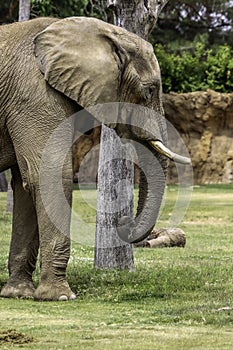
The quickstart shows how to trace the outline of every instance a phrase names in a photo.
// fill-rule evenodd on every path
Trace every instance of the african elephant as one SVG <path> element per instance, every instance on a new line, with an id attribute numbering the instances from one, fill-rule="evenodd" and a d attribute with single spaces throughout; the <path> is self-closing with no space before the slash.
<path id="1" fill-rule="evenodd" d="M 37 300 L 67 300 L 74 299 L 75 295 L 71 290 L 66 279 L 66 269 L 70 252 L 70 213 L 64 215 L 63 220 L 66 234 L 61 233 L 48 216 L 42 201 L 39 182 L 41 157 L 45 146 L 50 136 L 62 122 L 82 108 L 112 102 L 130 102 L 152 108 L 156 111 L 155 117 L 148 120 L 142 115 L 141 125 L 148 124 L 150 132 L 134 127 L 125 127 L 125 132 L 149 147 L 159 159 L 165 172 L 166 166 L 165 156 L 182 162 L 186 160 L 168 150 L 164 144 L 166 140 L 166 129 L 161 100 L 161 87 L 160 70 L 151 45 L 137 36 L 122 29 L 93 18 L 72 17 L 60 20 L 49 18 L 41 18 L 0 27 L 0 64 L 1 68 L 0 87 L 1 104 L 0 109 L 0 172 L 11 168 L 13 176 L 14 207 L 12 235 L 9 258 L 9 280 L 0 293 L 3 297 L 33 297 Z M 72 155 L 70 151 L 65 160 L 62 175 L 62 180 L 65 196 L 70 205 L 72 200 Z M 142 216 L 136 227 L 137 232 L 135 240 L 143 239 L 147 233 L 143 228 L 143 221 L 150 217 L 149 204 L 151 193 L 142 188 L 140 200 L 147 214 Z M 35 290 L 32 280 L 32 274 L 35 268 L 39 246 L 40 252 L 41 273 L 39 287 Z M 164 184 L 158 184 L 153 180 L 154 188 L 152 193 L 158 193 L 158 209 L 162 198 Z M 72 145 L 73 128 L 64 128 L 60 136 Z M 59 156 L 56 149 L 48 158 L 48 169 L 55 158 Z M 124 126 L 119 129 L 117 122 L 114 126 L 119 134 L 124 135 Z M 59 201 L 59 196 L 51 198 L 51 204 Z M 50 178 L 50 185 L 56 182 L 56 178 Z M 127 218 L 123 218 L 120 227 Z M 58 139 L 57 150 L 60 145 Z"/>

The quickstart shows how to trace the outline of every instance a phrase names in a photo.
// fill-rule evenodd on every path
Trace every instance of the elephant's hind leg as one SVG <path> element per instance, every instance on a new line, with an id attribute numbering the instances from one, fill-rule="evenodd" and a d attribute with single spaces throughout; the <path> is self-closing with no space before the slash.
<path id="1" fill-rule="evenodd" d="M 8 169 L 16 164 L 16 158 L 14 148 L 9 136 L 10 135 L 6 132 L 4 136 L 1 134 L 0 135 L 0 172 L 2 172 Z"/>
<path id="2" fill-rule="evenodd" d="M 13 221 L 12 236 L 10 250 L 8 267 L 10 276 L 8 281 L 1 291 L 1 296 L 6 297 L 17 297 L 30 298 L 34 296 L 35 289 L 32 280 L 32 274 L 35 269 L 38 251 L 39 241 L 37 219 L 35 208 L 30 194 L 23 189 L 21 177 L 17 166 L 12 168 L 14 198 Z"/>

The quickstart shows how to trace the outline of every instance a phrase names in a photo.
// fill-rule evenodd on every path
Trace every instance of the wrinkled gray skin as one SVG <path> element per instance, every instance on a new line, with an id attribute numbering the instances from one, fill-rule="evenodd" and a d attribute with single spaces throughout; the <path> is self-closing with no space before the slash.
<path id="1" fill-rule="evenodd" d="M 100 103 L 124 101 L 143 105 L 154 109 L 159 113 L 154 119 L 145 115 L 138 116 L 141 126 L 147 125 L 149 132 L 139 128 L 124 129 L 114 125 L 121 136 L 129 135 L 145 144 L 150 140 L 166 141 L 166 131 L 161 102 L 161 91 L 160 70 L 151 45 L 135 35 L 125 30 L 95 19 L 77 17 L 62 20 L 42 18 L 0 27 L 0 65 L 1 69 L 0 84 L 0 172 L 11 167 L 13 176 L 14 205 L 13 214 L 13 228 L 9 260 L 9 280 L 0 293 L 6 297 L 33 297 L 37 300 L 67 300 L 75 298 L 66 280 L 66 269 L 70 251 L 70 240 L 69 236 L 70 214 L 64 217 L 67 235 L 62 234 L 50 220 L 43 205 L 39 188 L 39 175 L 40 161 L 45 144 L 55 128 L 66 118 L 79 110 L 79 106 L 88 107 Z M 146 163 L 142 153 L 141 164 L 148 172 L 147 181 L 152 184 L 141 186 L 140 202 L 138 212 L 146 212 L 136 224 L 137 240 L 144 238 L 146 234 L 145 221 L 150 222 L 149 226 L 153 226 L 159 209 L 164 187 L 164 180 L 157 184 L 155 171 Z M 63 184 L 66 197 L 70 204 L 72 195 L 72 158 L 70 153 L 66 158 L 63 170 Z M 41 276 L 38 288 L 34 289 L 32 278 L 38 253 L 40 241 Z M 60 137 L 72 144 L 72 130 L 68 128 Z M 164 168 L 166 164 L 162 156 L 157 155 Z M 50 200 L 59 202 L 59 197 Z M 56 178 L 49 180 L 56 182 Z"/>

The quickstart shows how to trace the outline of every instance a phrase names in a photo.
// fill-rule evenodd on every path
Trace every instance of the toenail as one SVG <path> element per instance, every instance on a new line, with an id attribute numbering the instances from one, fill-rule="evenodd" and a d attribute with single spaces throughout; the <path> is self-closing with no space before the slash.
<path id="1" fill-rule="evenodd" d="M 61 295 L 59 298 L 59 301 L 67 301 L 68 299 L 69 298 L 65 295 Z"/>

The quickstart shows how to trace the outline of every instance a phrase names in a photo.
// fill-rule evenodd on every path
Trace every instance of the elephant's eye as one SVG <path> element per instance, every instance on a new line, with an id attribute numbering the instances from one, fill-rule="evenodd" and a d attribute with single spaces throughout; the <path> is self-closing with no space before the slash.
<path id="1" fill-rule="evenodd" d="M 150 96 L 153 95 L 155 87 L 154 89 L 154 87 L 150 87 L 148 88 Z"/>
<path id="2" fill-rule="evenodd" d="M 159 94 L 160 88 L 160 81 L 155 79 L 154 79 L 152 83 L 152 81 L 145 86 L 146 92 L 146 96 L 147 94 L 148 98 L 154 98 Z"/>
<path id="3" fill-rule="evenodd" d="M 155 87 L 153 86 L 149 86 L 151 87 L 146 87 L 145 90 L 145 95 L 147 100 L 152 98 L 152 95 L 153 97 Z"/>

